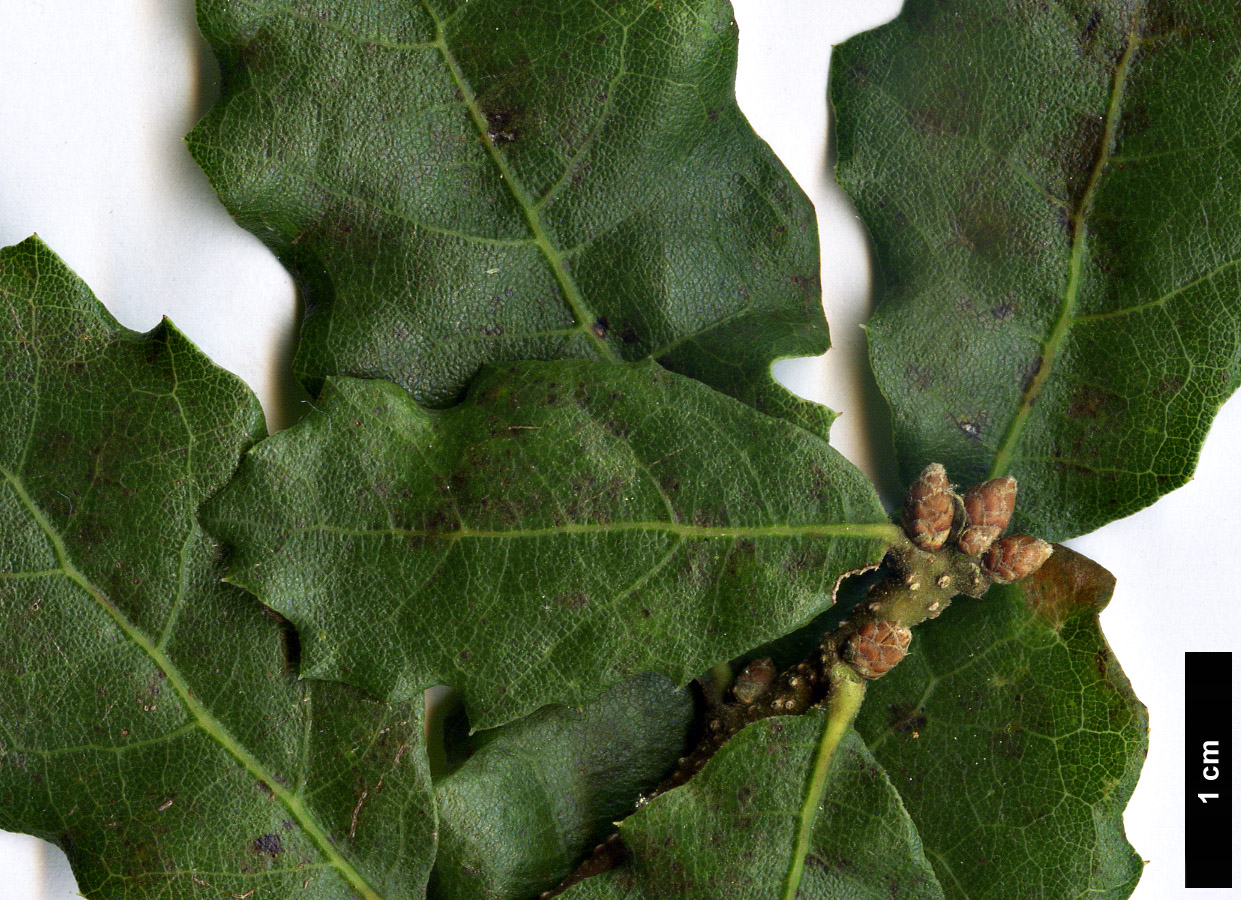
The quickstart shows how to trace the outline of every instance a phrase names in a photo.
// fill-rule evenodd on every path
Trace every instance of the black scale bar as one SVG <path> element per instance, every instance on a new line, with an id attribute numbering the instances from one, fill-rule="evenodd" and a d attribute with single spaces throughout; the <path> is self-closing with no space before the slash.
<path id="1" fill-rule="evenodd" d="M 1231 711 L 1232 689 L 1232 654 L 1228 652 L 1186 652 L 1185 657 L 1185 887 L 1190 888 L 1232 888 L 1232 732 Z"/>

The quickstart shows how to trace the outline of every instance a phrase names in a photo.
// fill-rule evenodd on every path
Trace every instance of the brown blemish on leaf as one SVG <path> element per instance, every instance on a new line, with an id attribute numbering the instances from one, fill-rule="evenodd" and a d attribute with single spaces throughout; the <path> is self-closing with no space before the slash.
<path id="1" fill-rule="evenodd" d="M 1089 55 L 1093 53 L 1098 37 L 1099 27 L 1103 19 L 1103 12 L 1096 8 L 1091 10 L 1080 30 L 1078 38 L 1081 50 L 1084 55 Z"/>
<path id="2" fill-rule="evenodd" d="M 928 368 L 915 365 L 911 363 L 906 366 L 905 373 L 906 379 L 911 386 L 920 391 L 925 391 L 930 389 L 933 384 L 933 380 L 931 372 Z"/>
<path id="3" fill-rule="evenodd" d="M 268 856 L 273 859 L 280 855 L 284 850 L 280 835 L 275 833 L 268 833 L 256 837 L 250 844 L 250 851 L 255 854 Z"/>
<path id="4" fill-rule="evenodd" d="M 557 604 L 571 610 L 577 610 L 586 607 L 589 603 L 589 599 L 585 593 L 577 592 L 579 593 L 559 596 L 556 599 Z"/>
<path id="5" fill-rule="evenodd" d="M 1073 209 L 1080 209 L 1095 163 L 1099 156 L 1106 123 L 1104 115 L 1091 113 L 1080 115 L 1072 129 L 1063 135 L 1054 152 L 1054 159 L 1059 163 L 1063 176 L 1063 194 Z"/>
<path id="6" fill-rule="evenodd" d="M 950 416 L 951 421 L 963 435 L 972 440 L 981 441 L 986 434 L 989 424 L 989 417 L 987 413 L 983 412 L 970 416 Z"/>
<path id="7" fill-rule="evenodd" d="M 1050 558 L 1030 577 L 1016 586 L 1022 591 L 1028 604 L 1035 613 L 1058 628 L 1068 619 L 1083 612 L 1096 612 L 1103 609 L 1110 600 L 1115 586 L 1115 577 L 1103 567 L 1078 553 L 1057 544 Z"/>
<path id="8" fill-rule="evenodd" d="M 1030 384 L 1037 376 L 1041 370 L 1043 362 L 1042 356 L 1038 356 L 1031 360 L 1021 374 L 1020 379 L 1021 388 L 1025 402 L 1032 405 L 1036 399 L 1036 395 L 1031 395 L 1028 389 Z"/>
<path id="9" fill-rule="evenodd" d="M 1178 393 L 1184 387 L 1184 379 L 1178 376 L 1164 376 L 1159 381 L 1156 387 L 1156 395 L 1162 398 Z"/>
<path id="10" fill-rule="evenodd" d="M 523 133 L 521 110 L 515 106 L 484 108 L 483 113 L 488 125 L 487 136 L 491 143 L 497 146 L 511 144 L 520 139 Z"/>
<path id="11" fill-rule="evenodd" d="M 890 728 L 894 731 L 908 738 L 915 738 L 927 727 L 928 719 L 923 710 L 911 704 L 893 704 L 888 706 L 887 715 L 887 721 Z"/>
<path id="12" fill-rule="evenodd" d="M 1184 35 L 1191 32 L 1197 24 L 1183 6 L 1174 0 L 1147 0 L 1142 37 L 1146 39 L 1168 38 Z"/>
<path id="13" fill-rule="evenodd" d="M 1011 255 L 1019 248 L 1015 245 L 1025 230 L 1019 219 L 999 200 L 992 198 L 983 198 L 968 204 L 963 210 L 959 224 L 960 233 L 966 243 L 984 256 L 994 259 Z"/>
<path id="14" fill-rule="evenodd" d="M 1106 648 L 1101 648 L 1095 652 L 1095 659 L 1096 669 L 1101 677 L 1106 678 L 1108 666 L 1110 661 L 1110 655 Z"/>
<path id="15" fill-rule="evenodd" d="M 1075 392 L 1070 402 L 1067 414 L 1070 418 L 1081 419 L 1079 418 L 1098 419 L 1103 414 L 1109 411 L 1113 395 L 1098 387 L 1091 385 L 1081 385 Z"/>
<path id="16" fill-rule="evenodd" d="M 989 744 L 994 752 L 1013 759 L 1020 759 L 1024 756 L 1025 744 L 1021 737 L 1022 730 L 1020 724 L 1014 721 L 991 732 Z"/>
<path id="17" fill-rule="evenodd" d="M 990 310 L 990 315 L 995 321 L 1006 322 L 1012 319 L 1018 313 L 1018 306 L 1015 292 L 1011 291 L 995 303 Z"/>
<path id="18" fill-rule="evenodd" d="M 1152 122 L 1147 104 L 1143 102 L 1135 102 L 1121 113 L 1117 131 L 1119 137 L 1126 137 L 1139 135 L 1151 128 Z"/>

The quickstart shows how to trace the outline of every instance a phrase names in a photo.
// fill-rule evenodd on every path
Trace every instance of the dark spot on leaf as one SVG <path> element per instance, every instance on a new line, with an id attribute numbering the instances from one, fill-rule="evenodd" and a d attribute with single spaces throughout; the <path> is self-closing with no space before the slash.
<path id="1" fill-rule="evenodd" d="M 599 317 L 594 322 L 591 327 L 594 334 L 601 340 L 606 338 L 609 330 L 609 325 L 607 317 Z"/>
<path id="2" fill-rule="evenodd" d="M 1097 419 L 1107 407 L 1110 399 L 1108 392 L 1091 385 L 1081 385 L 1075 392 L 1068 408 L 1067 415 L 1071 418 L 1082 418 Z"/>
<path id="3" fill-rule="evenodd" d="M 1079 38 L 1083 51 L 1089 52 L 1093 46 L 1095 41 L 1098 29 L 1103 17 L 1102 13 L 1098 8 L 1092 9 L 1080 32 Z"/>
<path id="4" fill-rule="evenodd" d="M 924 711 L 919 709 L 911 704 L 893 704 L 888 706 L 887 715 L 888 726 L 894 731 L 909 738 L 915 737 L 926 728 L 928 721 Z"/>
<path id="5" fill-rule="evenodd" d="M 468 661 L 471 657 L 470 651 L 464 650 L 459 653 L 459 658 L 463 661 Z"/>
<path id="6" fill-rule="evenodd" d="M 987 417 L 985 413 L 972 416 L 949 416 L 953 423 L 961 433 L 971 440 L 982 441 L 987 429 Z"/>
<path id="7" fill-rule="evenodd" d="M 992 198 L 983 198 L 970 203 L 963 209 L 959 226 L 961 240 L 984 256 L 993 259 L 1014 254 L 1016 241 L 1024 232 L 1023 223 L 999 200 Z"/>
<path id="8" fill-rule="evenodd" d="M 1031 359 L 1020 377 L 1020 382 L 1023 393 L 1028 391 L 1031 383 L 1038 375 L 1042 368 L 1043 360 L 1041 356 Z M 1032 404 L 1036 398 L 1032 396 L 1027 398 L 1025 402 Z"/>
<path id="9" fill-rule="evenodd" d="M 488 126 L 487 135 L 490 141 L 496 145 L 505 145 L 515 143 L 522 136 L 520 110 L 515 107 L 484 108 L 483 112 Z"/>
<path id="10" fill-rule="evenodd" d="M 1184 379 L 1178 376 L 1166 375 L 1159 380 L 1156 389 L 1156 394 L 1160 397 L 1164 397 L 1178 393 L 1184 387 Z"/>
<path id="11" fill-rule="evenodd" d="M 267 49 L 267 40 L 256 37 L 241 47 L 238 53 L 243 68 L 252 69 L 257 67 L 265 54 Z"/>
<path id="12" fill-rule="evenodd" d="M 572 610 L 577 610 L 586 607 L 589 603 L 589 597 L 584 593 L 579 592 L 575 594 L 563 595 L 557 597 L 556 602 L 560 605 Z"/>
<path id="13" fill-rule="evenodd" d="M 1123 137 L 1137 135 L 1148 130 L 1152 124 L 1148 106 L 1145 102 L 1135 101 L 1122 112 L 1118 126 L 1118 134 Z"/>
<path id="14" fill-rule="evenodd" d="M 1008 321 L 1016 315 L 1018 309 L 1015 294 L 1011 292 L 994 304 L 990 311 L 991 317 L 999 321 Z"/>
<path id="15" fill-rule="evenodd" d="M 1019 759 L 1025 754 L 1025 744 L 1021 737 L 1021 726 L 1015 722 L 1011 722 L 1006 725 L 993 731 L 991 735 L 990 744 L 993 751 L 1004 756 L 1015 759 Z"/>
<path id="16" fill-rule="evenodd" d="M 798 550 L 794 549 L 786 558 L 782 564 L 783 569 L 792 572 L 815 571 L 823 567 L 825 563 L 824 553 L 821 547 L 813 546 Z"/>
<path id="17" fill-rule="evenodd" d="M 1198 24 L 1191 13 L 1177 0 L 1149 0 L 1146 6 L 1142 36 L 1149 39 L 1160 37 L 1183 36 L 1195 28 Z"/>
<path id="18" fill-rule="evenodd" d="M 250 851 L 255 854 L 268 856 L 274 859 L 276 857 L 284 851 L 281 838 L 278 834 L 272 833 L 257 836 L 250 844 Z"/>
<path id="19" fill-rule="evenodd" d="M 808 494 L 817 501 L 827 501 L 833 494 L 833 479 L 818 462 L 811 464 L 810 469 L 811 483 Z"/>
<path id="20" fill-rule="evenodd" d="M 1079 115 L 1074 127 L 1063 135 L 1054 151 L 1054 158 L 1059 163 L 1063 178 L 1063 195 L 1074 210 L 1079 208 L 1095 164 L 1102 150 L 1101 145 L 1105 128 L 1105 118 L 1100 112 Z"/>
<path id="21" fill-rule="evenodd" d="M 920 391 L 925 391 L 931 388 L 933 382 L 933 378 L 929 368 L 911 363 L 905 367 L 905 376 L 907 381 L 911 386 Z"/>
<path id="22" fill-rule="evenodd" d="M 1061 206 L 1057 206 L 1055 210 L 1055 218 L 1056 224 L 1061 231 L 1066 244 L 1071 244 L 1073 233 L 1072 220 L 1068 210 Z"/>

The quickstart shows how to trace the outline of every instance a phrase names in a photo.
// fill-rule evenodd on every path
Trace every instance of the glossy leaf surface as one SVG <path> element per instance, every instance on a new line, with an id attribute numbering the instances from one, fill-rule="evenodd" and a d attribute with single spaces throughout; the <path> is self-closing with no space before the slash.
<path id="1" fill-rule="evenodd" d="M 1064 547 L 1057 547 L 1049 561 L 1026 582 L 993 589 L 982 601 L 958 597 L 942 617 L 917 628 L 909 657 L 871 687 L 857 726 L 898 788 L 948 898 L 1030 897 L 1053 900 L 1082 897 L 1126 898 L 1136 885 L 1144 863 L 1125 839 L 1121 816 L 1146 755 L 1147 717 L 1099 630 L 1098 613 L 1110 599 L 1114 580 L 1105 569 Z"/>
<path id="2" fill-rule="evenodd" d="M 938 460 L 966 484 L 1002 474 L 1016 475 L 1024 493 L 1017 512 L 1019 528 L 1052 541 L 1083 533 L 1140 509 L 1189 479 L 1214 412 L 1241 381 L 1241 235 L 1235 211 L 1241 202 L 1241 169 L 1236 165 L 1241 109 L 1235 101 L 1241 14 L 1235 4 L 1211 2 L 1055 2 L 1019 5 L 997 0 L 960 5 L 911 0 L 895 22 L 846 42 L 834 51 L 831 94 L 837 121 L 838 179 L 855 200 L 876 244 L 883 296 L 869 328 L 873 369 L 892 409 L 903 474 L 908 482 L 928 460 Z"/>
<path id="3" fill-rule="evenodd" d="M 801 717 L 768 719 L 748 727 L 727 743 L 689 783 L 659 797 L 620 825 L 632 861 L 620 870 L 582 882 L 565 893 L 565 900 L 600 900 L 679 897 L 688 900 L 790 900 L 794 897 L 837 900 L 938 900 L 944 896 L 922 852 L 920 840 L 891 782 L 851 730 L 832 756 L 822 799 L 812 790 L 810 774 L 819 752 L 827 715 L 817 709 Z"/>
<path id="4" fill-rule="evenodd" d="M 564 358 L 661 361 L 755 405 L 791 403 L 767 373 L 774 358 L 824 352 L 828 337 L 819 299 L 817 238 L 813 210 L 795 183 L 741 116 L 733 96 L 737 33 L 728 3 L 718 0 L 620 4 L 378 0 L 346 4 L 257 0 L 199 0 L 199 22 L 221 61 L 223 99 L 188 138 L 191 150 L 238 221 L 269 244 L 299 279 L 307 314 L 295 365 L 313 391 L 332 373 L 399 382 L 424 404 L 443 407 L 458 398 L 470 377 L 487 361 Z"/>
<path id="5" fill-rule="evenodd" d="M 195 523 L 195 508 L 230 477 L 244 448 L 261 435 L 264 423 L 256 400 L 239 380 L 214 366 L 167 321 L 143 336 L 120 327 L 68 268 L 35 238 L 0 254 L 0 623 L 0 827 L 40 835 L 65 849 L 83 893 L 93 900 L 227 896 L 274 900 L 297 896 L 379 900 L 421 897 L 435 850 L 434 814 L 423 744 L 421 702 L 384 707 L 341 685 L 299 684 L 289 671 L 281 628 L 246 594 L 222 583 L 221 548 Z"/>
<path id="6" fill-rule="evenodd" d="M 684 683 L 705 669 L 804 623 L 827 606 L 838 575 L 876 560 L 894 533 L 865 478 L 818 437 L 650 363 L 631 365 L 565 361 L 484 369 L 461 406 L 427 413 L 396 385 L 340 378 L 329 381 L 317 411 L 300 424 L 263 442 L 248 454 L 235 481 L 203 510 L 204 522 L 235 549 L 229 577 L 296 624 L 302 640 L 302 675 L 346 680 L 382 696 L 405 696 L 436 682 L 461 687 L 474 727 L 496 726 L 548 703 L 582 703 L 616 680 L 653 670 Z"/>
<path id="7" fill-rule="evenodd" d="M 655 788 L 685 751 L 694 708 L 690 694 L 659 675 L 642 675 L 617 685 L 583 708 L 548 707 L 519 722 L 474 736 L 486 743 L 458 769 L 435 783 L 440 826 L 440 853 L 432 878 L 432 895 L 439 900 L 510 900 L 535 896 L 558 883 L 592 847 L 614 830 L 613 822 L 632 814 L 639 797 Z"/>

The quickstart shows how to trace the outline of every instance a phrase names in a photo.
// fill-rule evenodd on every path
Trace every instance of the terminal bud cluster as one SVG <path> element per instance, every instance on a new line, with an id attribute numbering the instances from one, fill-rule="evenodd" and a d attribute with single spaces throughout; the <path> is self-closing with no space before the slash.
<path id="1" fill-rule="evenodd" d="M 909 489 L 899 516 L 907 539 L 891 546 L 879 568 L 880 577 L 864 598 L 837 627 L 825 634 L 810 655 L 778 675 L 775 663 L 766 657 L 750 661 L 735 678 L 728 696 L 709 705 L 702 739 L 644 802 L 689 780 L 731 736 L 750 723 L 770 716 L 802 714 L 815 705 L 831 706 L 833 696 L 844 680 L 863 685 L 886 674 L 906 657 L 912 641 L 912 627 L 941 614 L 957 594 L 980 599 L 993 584 L 1015 582 L 1035 572 L 1054 552 L 1048 542 L 1026 535 L 1002 537 L 1014 511 L 1017 481 L 1007 476 L 988 480 L 959 494 L 952 487 L 942 464 L 929 464 Z M 619 865 L 624 858 L 623 847 L 615 834 L 604 843 L 564 883 L 541 896 L 546 900 L 586 877 Z"/>

